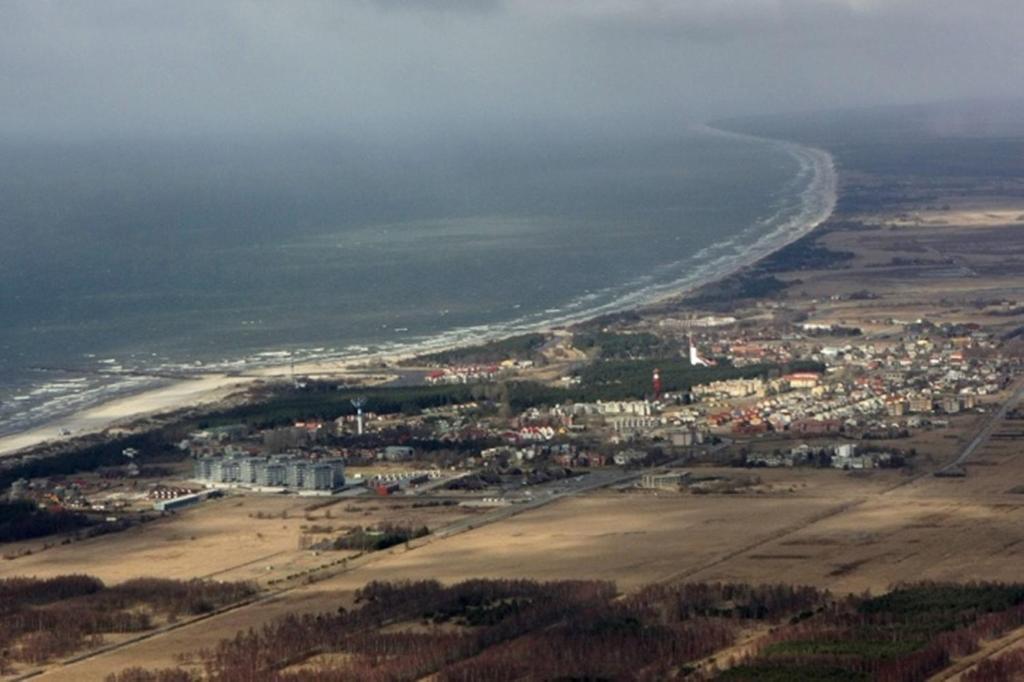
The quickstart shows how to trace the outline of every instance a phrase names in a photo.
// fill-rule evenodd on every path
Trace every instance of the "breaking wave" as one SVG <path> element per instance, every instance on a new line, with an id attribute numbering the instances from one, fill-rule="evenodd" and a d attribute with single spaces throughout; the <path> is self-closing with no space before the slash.
<path id="1" fill-rule="evenodd" d="M 80 369 L 41 371 L 38 381 L 7 387 L 0 397 L 0 436 L 16 433 L 108 401 L 163 385 L 174 380 L 209 372 L 244 373 L 247 369 L 309 361 L 347 361 L 411 355 L 492 341 L 514 335 L 563 327 L 603 314 L 614 313 L 651 303 L 668 296 L 681 294 L 730 275 L 807 234 L 831 216 L 837 202 L 837 175 L 833 159 L 827 151 L 795 143 L 729 132 L 704 126 L 696 132 L 773 146 L 797 161 L 797 171 L 784 190 L 785 199 L 773 214 L 755 222 L 736 235 L 614 287 L 587 291 L 560 305 L 522 315 L 500 323 L 466 326 L 431 335 L 402 334 L 402 340 L 355 344 L 334 348 L 319 345 L 311 348 L 264 349 L 247 355 L 214 362 L 177 363 L 146 353 L 120 358 L 85 357 Z M 508 301 L 510 311 L 523 308 L 517 301 Z"/>

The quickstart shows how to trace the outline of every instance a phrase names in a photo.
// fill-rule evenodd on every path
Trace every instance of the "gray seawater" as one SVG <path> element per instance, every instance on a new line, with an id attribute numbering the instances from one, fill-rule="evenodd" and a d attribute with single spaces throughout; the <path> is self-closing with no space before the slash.
<path id="1" fill-rule="evenodd" d="M 822 160 L 794 145 L 693 131 L 673 136 L 522 135 L 511 138 L 481 136 L 407 143 L 315 138 L 58 141 L 0 140 L 0 434 L 14 432 L 112 396 L 159 383 L 151 374 L 176 375 L 202 368 L 237 368 L 284 359 L 373 353 L 416 344 L 487 338 L 630 305 L 665 290 L 704 278 L 821 217 L 831 191 L 822 180 Z"/>

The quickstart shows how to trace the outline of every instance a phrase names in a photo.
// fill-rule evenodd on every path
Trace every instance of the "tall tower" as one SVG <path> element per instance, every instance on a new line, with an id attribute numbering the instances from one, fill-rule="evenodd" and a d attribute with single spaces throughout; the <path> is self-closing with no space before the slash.
<path id="1" fill-rule="evenodd" d="M 365 397 L 357 397 L 352 399 L 351 398 L 351 403 L 356 410 L 357 414 L 357 434 L 362 436 L 364 432 L 363 419 L 363 407 L 365 403 Z"/>
<path id="2" fill-rule="evenodd" d="M 691 338 L 689 341 L 689 362 L 692 367 L 704 366 L 705 367 L 711 366 L 713 363 L 707 360 L 700 355 L 697 349 L 694 345 Z"/>
<path id="3" fill-rule="evenodd" d="M 655 368 L 653 371 L 652 383 L 654 396 L 654 400 L 658 400 L 661 398 L 662 386 L 660 376 L 660 372 L 658 368 Z"/>

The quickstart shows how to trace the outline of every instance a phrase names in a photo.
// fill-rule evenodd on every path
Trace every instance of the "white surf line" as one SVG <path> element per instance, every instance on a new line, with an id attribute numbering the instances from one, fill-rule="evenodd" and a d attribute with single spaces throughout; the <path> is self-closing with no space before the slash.
<path id="1" fill-rule="evenodd" d="M 729 277 L 808 234 L 828 219 L 834 211 L 838 197 L 838 178 L 833 157 L 826 150 L 789 141 L 738 133 L 701 125 L 690 128 L 699 133 L 770 145 L 783 150 L 797 160 L 800 167 L 797 178 L 804 172 L 813 172 L 813 177 L 799 194 L 803 205 L 797 215 L 753 242 L 739 254 L 725 255 L 693 268 L 692 257 L 667 265 L 665 269 L 691 267 L 690 275 L 666 283 L 651 285 L 622 295 L 610 302 L 557 317 L 536 321 L 526 316 L 503 323 L 474 325 L 403 343 L 391 342 L 368 344 L 374 351 L 357 353 L 340 352 L 319 356 L 307 353 L 300 362 L 314 364 L 333 362 L 343 363 L 354 369 L 357 365 L 385 360 L 397 361 L 435 352 L 447 351 L 528 333 L 550 332 L 555 328 L 573 325 L 601 316 L 638 308 L 687 293 L 713 282 Z M 18 434 L 49 429 L 84 412 L 130 397 L 146 395 L 152 390 L 143 388 L 137 392 L 133 391 L 86 406 L 53 420 L 43 420 L 24 429 L 5 434 L 4 438 L 13 440 Z M 238 359 L 206 363 L 201 367 L 195 367 L 197 378 L 238 370 Z M 265 362 L 246 362 L 245 369 L 284 369 L 283 356 L 275 362 L 268 356 Z M 103 430 L 96 427 L 74 434 L 83 435 Z M 158 413 L 169 412 L 187 405 L 175 407 L 168 406 Z M 144 416 L 140 414 L 116 421 L 125 422 Z M 571 308 L 576 302 L 575 298 L 561 308 Z M 722 244 L 712 244 L 705 248 L 712 250 Z M 25 450 L 33 444 L 26 444 L 16 450 Z M 12 454 L 15 450 L 7 447 L 5 454 Z"/>

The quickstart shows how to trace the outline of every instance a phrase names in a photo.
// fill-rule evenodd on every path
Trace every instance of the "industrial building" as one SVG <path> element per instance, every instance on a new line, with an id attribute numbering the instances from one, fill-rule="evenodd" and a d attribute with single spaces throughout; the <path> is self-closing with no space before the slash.
<path id="1" fill-rule="evenodd" d="M 240 455 L 202 457 L 196 460 L 194 467 L 194 479 L 216 485 L 232 487 L 277 488 L 324 491 L 338 489 L 344 485 L 344 459 L 328 459 L 312 460 L 305 457 L 292 455 L 272 455 L 267 457 Z"/>
<path id="2" fill-rule="evenodd" d="M 168 511 L 172 511 L 193 505 L 213 497 L 224 494 L 219 491 L 200 491 L 200 492 L 184 494 L 171 497 L 157 499 L 153 503 L 154 510 L 163 512 Z"/>
<path id="3" fill-rule="evenodd" d="M 668 472 L 670 473 L 650 474 L 646 474 L 641 477 L 639 487 L 646 489 L 678 491 L 683 483 L 690 477 L 690 472 Z"/>

